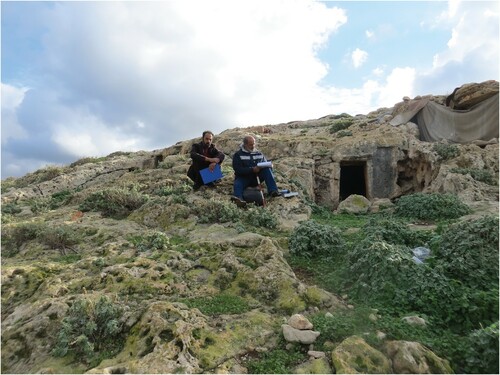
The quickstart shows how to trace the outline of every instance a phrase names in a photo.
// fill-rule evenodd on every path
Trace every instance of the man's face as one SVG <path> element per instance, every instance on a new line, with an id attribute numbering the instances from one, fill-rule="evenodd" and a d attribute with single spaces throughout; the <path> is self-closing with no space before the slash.
<path id="1" fill-rule="evenodd" d="M 253 138 L 249 138 L 246 143 L 245 147 L 247 151 L 254 151 L 255 147 L 255 139 Z"/>
<path id="2" fill-rule="evenodd" d="M 213 138 L 212 134 L 207 133 L 203 138 L 203 142 L 206 146 L 210 146 L 212 142 Z"/>

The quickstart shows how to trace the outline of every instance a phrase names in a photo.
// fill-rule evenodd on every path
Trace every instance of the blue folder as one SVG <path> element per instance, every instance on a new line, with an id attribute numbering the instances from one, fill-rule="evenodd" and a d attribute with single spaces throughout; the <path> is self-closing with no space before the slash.
<path id="1" fill-rule="evenodd" d="M 202 178 L 204 184 L 207 184 L 214 181 L 221 179 L 223 176 L 220 164 L 216 164 L 216 165 L 213 171 L 211 171 L 207 168 L 200 170 L 200 174 Z"/>

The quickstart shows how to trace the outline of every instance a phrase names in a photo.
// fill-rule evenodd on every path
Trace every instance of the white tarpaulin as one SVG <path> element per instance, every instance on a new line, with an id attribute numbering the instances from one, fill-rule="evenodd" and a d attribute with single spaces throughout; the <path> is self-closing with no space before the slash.
<path id="1" fill-rule="evenodd" d="M 430 142 L 439 141 L 444 139 L 456 143 L 470 143 L 476 141 L 487 141 L 499 137 L 499 93 L 481 102 L 466 110 L 455 110 L 431 101 L 423 100 L 416 103 L 404 113 L 397 115 L 390 123 L 395 126 L 410 121 L 411 118 L 419 126 L 421 140 Z"/>

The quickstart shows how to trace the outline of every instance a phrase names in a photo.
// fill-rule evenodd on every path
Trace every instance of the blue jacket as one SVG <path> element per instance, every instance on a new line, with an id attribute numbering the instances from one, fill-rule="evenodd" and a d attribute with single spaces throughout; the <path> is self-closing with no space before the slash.
<path id="1" fill-rule="evenodd" d="M 258 163 L 267 161 L 264 155 L 260 151 L 256 150 L 250 152 L 245 150 L 242 145 L 240 149 L 234 154 L 232 164 L 236 177 L 246 177 L 255 175 L 251 168 L 256 167 Z"/>

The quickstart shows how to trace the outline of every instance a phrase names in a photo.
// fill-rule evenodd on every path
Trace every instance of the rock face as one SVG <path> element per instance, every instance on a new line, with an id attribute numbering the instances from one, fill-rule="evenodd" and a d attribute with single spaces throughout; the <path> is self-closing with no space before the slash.
<path id="1" fill-rule="evenodd" d="M 391 359 L 394 373 L 409 374 L 423 374 L 436 373 L 449 374 L 454 373 L 447 361 L 438 357 L 428 349 L 416 342 L 398 341 L 391 341 L 386 344 L 386 352 Z"/>
<path id="2" fill-rule="evenodd" d="M 332 353 L 332 361 L 335 367 L 336 373 L 349 374 L 355 373 L 376 374 L 387 374 L 391 373 L 391 364 L 384 354 L 368 345 L 362 338 L 356 336 L 352 336 L 343 341 Z"/>
<path id="3" fill-rule="evenodd" d="M 399 341 L 391 341 L 387 342 L 384 348 L 384 353 L 380 352 L 369 345 L 361 338 L 353 335 L 345 340 L 335 348 L 332 353 L 332 361 L 335 367 L 336 373 L 363 373 L 373 374 L 377 373 L 416 374 L 421 374 L 436 373 L 449 374 L 453 373 L 448 361 L 440 358 L 419 343 L 415 342 Z"/>
<path id="4" fill-rule="evenodd" d="M 466 84 L 454 90 L 453 94 L 448 97 L 446 101 L 448 106 L 455 109 L 466 109 L 470 108 L 476 104 L 489 98 L 499 92 L 499 82 L 492 80 L 491 80 L 480 83 L 474 83 Z"/>
<path id="5" fill-rule="evenodd" d="M 442 159 L 435 148 L 436 144 L 420 141 L 416 125 L 407 120 L 397 126 L 390 125 L 391 121 L 414 102 L 421 103 L 423 99 L 418 97 L 398 104 L 392 109 L 383 109 L 364 115 L 326 116 L 316 120 L 298 121 L 266 127 L 255 127 L 226 130 L 216 137 L 215 142 L 227 155 L 227 176 L 231 179 L 230 159 L 246 133 L 253 134 L 257 140 L 257 145 L 273 163 L 278 183 L 313 200 L 318 204 L 336 210 L 341 202 L 351 195 L 361 195 L 371 201 L 378 199 L 393 199 L 405 194 L 417 192 L 437 192 L 451 189 L 466 201 L 487 200 L 498 200 L 498 189 L 492 189 L 483 182 L 474 180 L 471 187 L 470 181 L 453 183 L 460 176 L 450 175 L 448 166 L 481 170 L 487 168 L 493 173 L 492 180 L 498 181 L 498 138 L 480 146 L 472 144 L 454 145 L 459 151 L 453 159 Z M 171 167 L 174 171 L 185 172 L 189 166 L 189 153 L 191 145 L 195 140 L 188 140 L 162 150 L 123 155 L 118 153 L 98 163 L 77 163 L 53 179 L 3 193 L 2 198 L 3 203 L 33 197 L 46 197 L 66 189 L 87 188 L 96 189 L 116 179 L 126 180 L 139 170 L 153 170 L 143 175 L 145 181 L 156 174 L 154 170 L 159 165 Z M 498 92 L 498 81 L 488 81 L 481 84 L 467 84 L 459 88 L 455 93 L 461 103 L 470 98 L 467 105 Z M 424 99 L 444 104 L 444 98 L 429 96 Z"/>
<path id="6" fill-rule="evenodd" d="M 359 213 L 389 210 L 395 197 L 416 192 L 452 192 L 479 210 L 498 212 L 498 187 L 476 176 L 475 172 L 489 172 L 491 180 L 498 181 L 498 143 L 457 145 L 453 158 L 443 158 L 432 144 L 419 141 L 417 130 L 412 122 L 393 127 L 390 123 L 397 111 L 385 108 L 365 116 L 331 115 L 318 119 L 270 126 L 230 129 L 216 136 L 215 143 L 228 154 L 228 161 L 223 164 L 224 178 L 216 189 L 201 189 L 194 193 L 186 176 L 192 139 L 152 152 L 115 153 L 98 160 L 80 160 L 67 167 L 40 170 L 16 180 L 2 181 L 2 373 L 248 373 L 244 359 L 272 350 L 283 336 L 291 346 L 298 345 L 311 357 L 295 369 L 298 373 L 401 372 L 448 372 L 448 364 L 417 343 L 392 342 L 384 346 L 384 353 L 371 347 L 361 337 L 351 337 L 323 352 L 314 347 L 322 333 L 314 328 L 308 317 L 311 312 L 329 313 L 348 307 L 341 299 L 317 286 L 308 284 L 297 277 L 285 258 L 290 231 L 300 222 L 311 218 L 312 202 L 330 209 Z M 77 301 L 88 300 L 92 307 L 99 296 L 107 296 L 120 309 L 118 346 L 103 360 L 99 358 L 82 359 L 80 353 L 56 358 L 54 351 L 64 321 Z M 233 179 L 230 159 L 244 135 L 250 133 L 257 138 L 258 146 L 273 163 L 278 186 L 298 193 L 298 197 L 269 199 L 264 212 L 252 207 L 243 212 L 230 203 Z M 88 199 L 108 190 L 119 192 L 124 207 L 132 197 L 144 199 L 139 207 L 132 207 L 119 218 L 80 207 Z M 111 210 L 112 202 L 101 197 L 98 203 Z M 413 100 L 406 98 L 403 105 L 411 105 Z M 444 102 L 444 98 L 433 97 L 428 99 Z"/>

